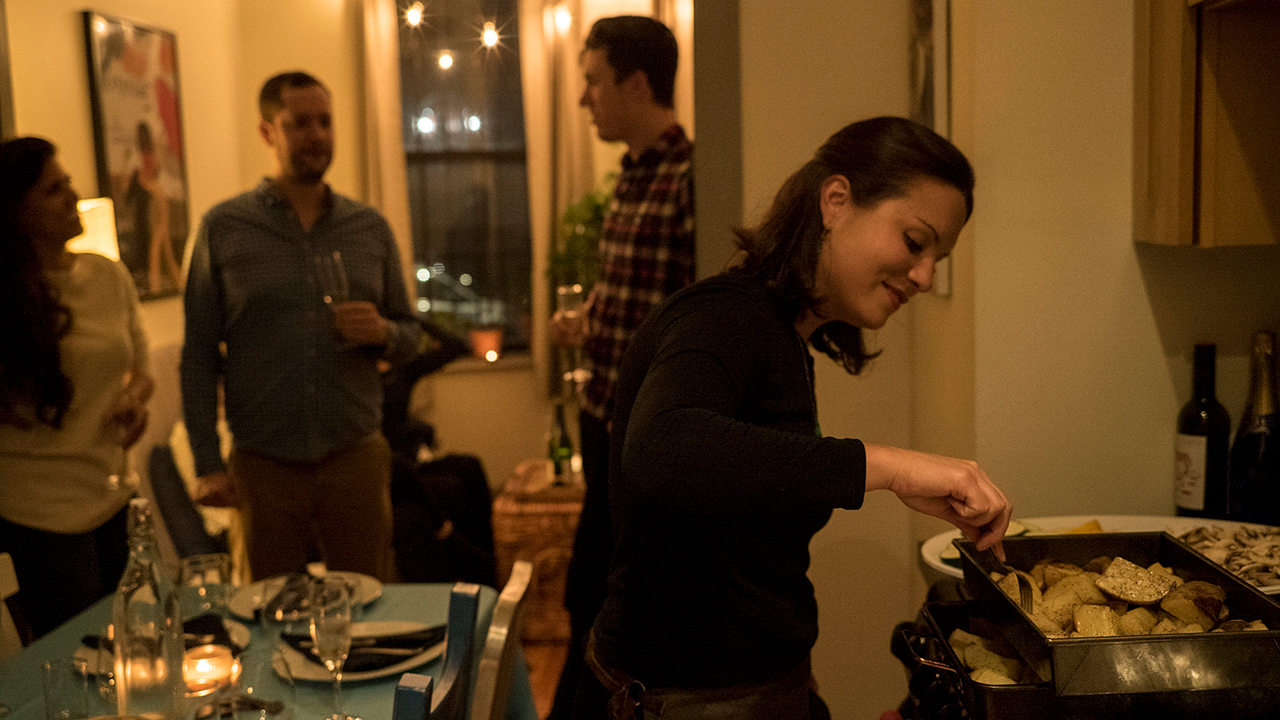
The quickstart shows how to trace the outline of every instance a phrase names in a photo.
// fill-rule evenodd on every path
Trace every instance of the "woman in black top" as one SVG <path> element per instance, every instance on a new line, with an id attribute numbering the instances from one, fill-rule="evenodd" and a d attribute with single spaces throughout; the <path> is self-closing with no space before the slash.
<path id="1" fill-rule="evenodd" d="M 781 188 L 766 219 L 756 229 L 739 231 L 740 265 L 683 290 L 654 312 L 634 337 L 622 367 L 614 416 L 609 491 L 616 541 L 607 601 L 594 626 L 587 660 L 610 695 L 611 717 L 810 718 L 826 711 L 810 690 L 809 654 L 817 635 L 817 608 L 808 573 L 808 542 L 837 508 L 857 509 L 868 490 L 891 490 L 910 508 L 951 521 L 982 549 L 999 546 L 1011 513 L 1007 499 L 976 463 L 820 435 L 809 344 L 856 374 L 872 356 L 863 345 L 861 329 L 879 329 L 910 297 L 932 286 L 935 262 L 949 254 L 972 209 L 973 169 L 957 149 L 927 128 L 900 118 L 878 118 L 853 124 L 839 131 Z M 582 716 L 601 717 L 599 701 L 580 692 Z"/>

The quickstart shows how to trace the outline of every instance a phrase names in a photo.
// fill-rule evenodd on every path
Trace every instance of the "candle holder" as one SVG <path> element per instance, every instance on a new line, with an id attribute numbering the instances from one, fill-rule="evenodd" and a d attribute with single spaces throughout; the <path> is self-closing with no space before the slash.
<path id="1" fill-rule="evenodd" d="M 230 686 L 234 676 L 235 661 L 230 648 L 222 645 L 209 644 L 194 647 L 185 651 L 183 662 L 183 675 L 188 697 L 204 697 L 212 694 L 225 687 Z"/>

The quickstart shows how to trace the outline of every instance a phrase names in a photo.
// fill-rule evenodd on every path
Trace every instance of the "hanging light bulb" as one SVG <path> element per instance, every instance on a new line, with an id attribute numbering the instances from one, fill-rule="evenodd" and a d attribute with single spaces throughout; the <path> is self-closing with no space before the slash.
<path id="1" fill-rule="evenodd" d="M 494 22 L 485 22 L 483 28 L 482 37 L 482 41 L 485 46 L 492 48 L 498 43 L 499 36 Z"/>
<path id="2" fill-rule="evenodd" d="M 440 67 L 445 70 L 451 68 L 454 62 L 454 58 L 451 52 L 447 51 L 440 52 L 440 55 L 438 61 Z"/>
<path id="3" fill-rule="evenodd" d="M 405 12 L 405 23 L 411 27 L 417 27 L 422 23 L 424 12 L 424 5 L 420 2 L 414 2 Z"/>
<path id="4" fill-rule="evenodd" d="M 558 30 L 563 33 L 568 31 L 572 24 L 572 15 L 564 5 L 560 5 L 555 8 L 554 14 L 555 24 Z"/>

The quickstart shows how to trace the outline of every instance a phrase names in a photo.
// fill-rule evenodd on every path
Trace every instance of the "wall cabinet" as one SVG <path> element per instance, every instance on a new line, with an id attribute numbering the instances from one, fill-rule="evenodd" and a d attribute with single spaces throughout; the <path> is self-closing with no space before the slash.
<path id="1" fill-rule="evenodd" d="M 1235 245 L 1280 245 L 1280 2 L 1273 0 L 1136 0 L 1135 5 L 1134 240 L 1157 244 L 1208 247 Z"/>

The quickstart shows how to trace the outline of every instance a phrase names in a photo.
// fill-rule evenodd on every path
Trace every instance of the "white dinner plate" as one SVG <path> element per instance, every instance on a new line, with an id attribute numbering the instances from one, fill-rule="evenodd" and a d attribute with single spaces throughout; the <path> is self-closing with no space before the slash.
<path id="1" fill-rule="evenodd" d="M 296 680 L 331 683 L 334 679 L 325 667 L 308 659 L 287 643 L 281 643 L 280 652 L 275 654 L 274 663 L 276 673 L 286 677 L 286 672 Z M 357 672 L 342 672 L 343 682 L 373 679 L 400 674 L 425 664 L 443 655 L 446 643 L 442 641 L 401 662 L 380 669 Z M 351 623 L 353 638 L 408 633 L 426 629 L 428 624 L 408 621 L 372 621 Z"/>
<path id="2" fill-rule="evenodd" d="M 232 642 L 240 647 L 242 652 L 249 645 L 252 636 L 250 629 L 241 622 L 225 617 L 223 621 Z M 97 649 L 91 648 L 81 643 L 73 654 L 74 659 L 85 661 L 85 670 L 90 674 L 96 674 L 99 660 Z"/>
<path id="3" fill-rule="evenodd" d="M 1104 532 L 1157 532 L 1166 531 L 1175 536 L 1179 535 L 1199 526 L 1238 528 L 1243 526 L 1264 527 L 1251 524 L 1210 519 L 1174 516 L 1086 515 L 1017 519 L 1028 528 L 1027 535 L 1054 534 L 1069 531 L 1093 520 L 1097 520 Z M 925 541 L 921 547 L 921 556 L 928 566 L 946 575 L 957 578 L 964 577 L 961 568 L 942 562 L 941 552 L 954 540 L 963 537 L 958 528 L 937 534 Z M 1280 584 L 1257 588 L 1262 592 L 1271 595 L 1280 595 Z"/>
<path id="4" fill-rule="evenodd" d="M 256 610 L 262 607 L 264 601 L 271 598 L 283 587 L 287 576 L 273 576 L 237 589 L 228 602 L 228 607 L 232 614 L 243 619 L 253 620 Z M 359 573 L 343 571 L 331 571 L 327 574 L 344 578 L 350 583 L 359 586 L 354 601 L 360 605 L 365 605 L 381 597 L 383 590 L 381 582 L 372 576 Z"/>

